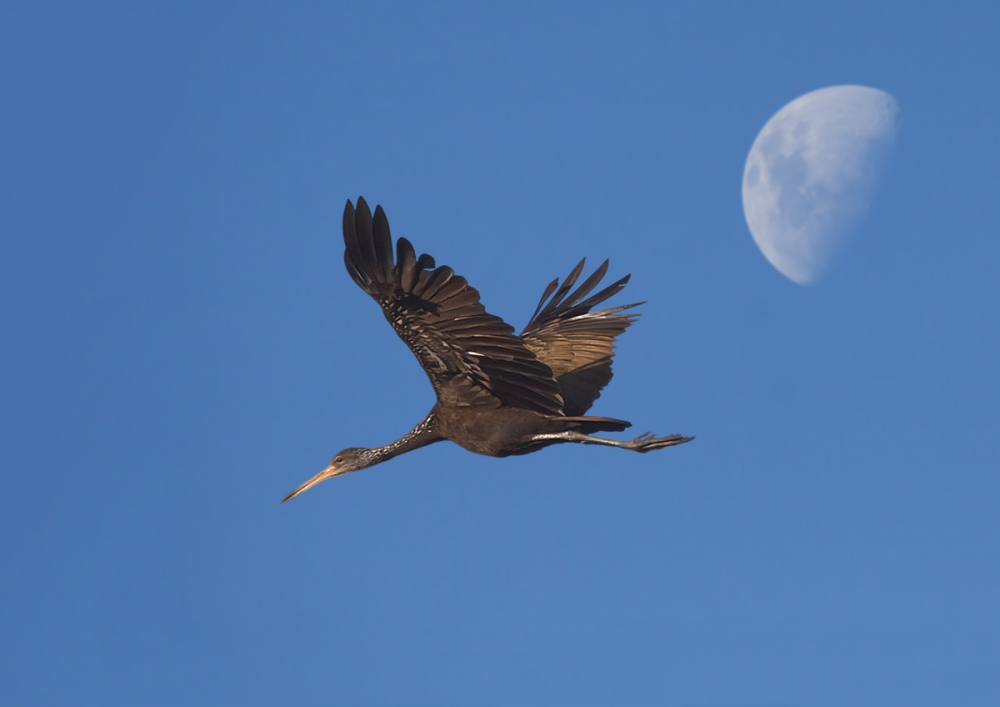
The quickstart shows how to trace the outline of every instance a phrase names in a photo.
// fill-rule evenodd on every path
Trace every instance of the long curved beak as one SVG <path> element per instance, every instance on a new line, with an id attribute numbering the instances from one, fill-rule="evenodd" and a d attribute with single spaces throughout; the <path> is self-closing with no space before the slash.
<path id="1" fill-rule="evenodd" d="M 333 470 L 332 466 L 329 466 L 310 479 L 299 486 L 287 495 L 281 502 L 282 504 L 294 498 L 323 481 L 336 475 L 335 471 Z"/>

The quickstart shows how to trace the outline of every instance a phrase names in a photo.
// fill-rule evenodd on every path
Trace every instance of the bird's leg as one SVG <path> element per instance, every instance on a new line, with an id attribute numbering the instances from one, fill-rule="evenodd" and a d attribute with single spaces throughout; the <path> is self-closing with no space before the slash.
<path id="1" fill-rule="evenodd" d="M 571 431 L 556 433 L 545 433 L 534 435 L 531 441 L 547 441 L 605 445 L 626 449 L 643 453 L 684 443 L 694 439 L 693 437 L 684 437 L 680 435 L 672 435 L 664 437 L 656 437 L 650 433 L 645 433 L 631 440 L 624 441 L 602 438 Z"/>

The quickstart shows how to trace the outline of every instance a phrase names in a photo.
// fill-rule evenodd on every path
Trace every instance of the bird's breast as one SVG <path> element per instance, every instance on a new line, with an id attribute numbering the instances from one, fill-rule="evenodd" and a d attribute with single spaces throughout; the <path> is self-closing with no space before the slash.
<path id="1" fill-rule="evenodd" d="M 435 412 L 439 434 L 469 451 L 488 456 L 501 457 L 522 453 L 534 434 L 545 431 L 547 416 L 532 411 L 506 407 L 492 409 L 462 408 L 447 408 L 443 410 L 439 407 Z"/>

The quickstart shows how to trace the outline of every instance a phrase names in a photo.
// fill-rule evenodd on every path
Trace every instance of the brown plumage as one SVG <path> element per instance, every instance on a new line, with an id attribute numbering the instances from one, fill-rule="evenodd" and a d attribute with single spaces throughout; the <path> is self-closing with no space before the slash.
<path id="1" fill-rule="evenodd" d="M 607 260 L 574 291 L 585 263 L 582 259 L 560 286 L 557 278 L 546 288 L 532 318 L 520 336 L 500 318 L 486 312 L 476 290 L 447 266 L 437 267 L 433 258 L 425 253 L 417 257 L 410 241 L 398 238 L 395 259 L 388 221 L 380 205 L 373 216 L 363 198 L 359 198 L 356 210 L 349 200 L 344 211 L 345 266 L 354 281 L 379 304 L 387 320 L 423 366 L 438 397 L 430 413 L 406 436 L 381 448 L 348 448 L 337 454 L 328 467 L 285 497 L 283 503 L 328 478 L 371 466 L 400 454 L 438 441 L 449 440 L 472 452 L 497 457 L 529 453 L 557 443 L 598 444 L 645 452 L 685 443 L 693 437 L 643 435 L 627 442 L 591 436 L 596 431 L 622 431 L 631 425 L 624 420 L 585 415 L 611 377 L 614 341 L 639 315 L 627 311 L 641 302 L 593 312 L 593 308 L 624 288 L 629 275 L 587 298 L 607 272 Z"/>

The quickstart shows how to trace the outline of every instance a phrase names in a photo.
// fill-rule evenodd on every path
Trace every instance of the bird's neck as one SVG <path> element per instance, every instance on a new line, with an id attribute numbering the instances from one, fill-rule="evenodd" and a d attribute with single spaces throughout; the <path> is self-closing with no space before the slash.
<path id="1" fill-rule="evenodd" d="M 444 439 L 436 430 L 433 410 L 412 430 L 401 438 L 385 446 L 368 449 L 362 455 L 369 466 L 383 462 L 406 452 L 414 450 Z"/>

